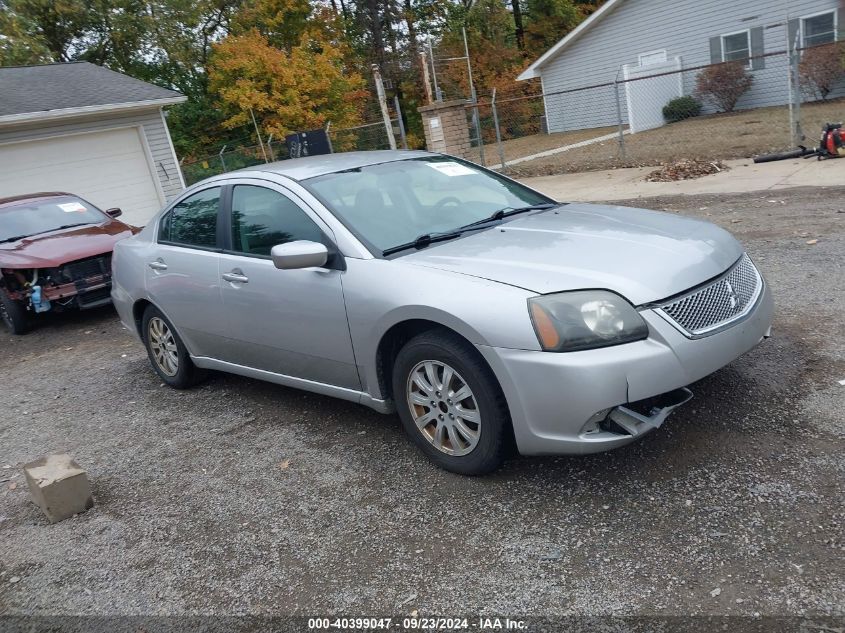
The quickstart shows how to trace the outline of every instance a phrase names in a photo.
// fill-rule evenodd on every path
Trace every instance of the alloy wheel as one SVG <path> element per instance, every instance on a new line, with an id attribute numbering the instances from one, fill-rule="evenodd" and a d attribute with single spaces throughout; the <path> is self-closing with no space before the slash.
<path id="1" fill-rule="evenodd" d="M 460 456 L 470 453 L 478 444 L 481 433 L 481 414 L 476 400 L 469 386 L 459 373 L 447 364 L 440 361 L 426 360 L 418 363 L 411 371 L 407 383 L 406 394 L 408 403 L 417 428 L 430 443 L 440 451 L 449 455 Z"/>
<path id="2" fill-rule="evenodd" d="M 152 317 L 148 323 L 148 338 L 150 347 L 155 363 L 162 372 L 169 377 L 175 376 L 179 367 L 178 352 L 175 338 L 167 323 L 158 317 Z"/>

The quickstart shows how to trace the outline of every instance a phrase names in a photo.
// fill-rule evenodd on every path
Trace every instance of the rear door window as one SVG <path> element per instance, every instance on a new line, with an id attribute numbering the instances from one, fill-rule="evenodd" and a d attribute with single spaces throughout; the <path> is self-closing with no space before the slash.
<path id="1" fill-rule="evenodd" d="M 199 192 L 186 198 L 174 206 L 162 219 L 159 226 L 159 241 L 175 245 L 202 248 L 217 248 L 217 223 L 220 206 L 221 192 L 221 187 L 213 187 Z"/>

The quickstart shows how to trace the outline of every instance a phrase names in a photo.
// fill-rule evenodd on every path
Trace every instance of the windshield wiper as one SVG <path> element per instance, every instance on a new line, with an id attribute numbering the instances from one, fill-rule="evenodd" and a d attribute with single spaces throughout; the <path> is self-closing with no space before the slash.
<path id="1" fill-rule="evenodd" d="M 517 208 L 507 207 L 497 210 L 488 217 L 465 225 L 459 228 L 464 229 L 474 227 L 500 221 L 507 217 L 521 213 L 537 210 L 544 210 L 553 208 L 561 205 L 563 203 L 540 203 L 542 204 L 529 205 Z"/>
<path id="2" fill-rule="evenodd" d="M 421 249 L 433 243 L 453 239 L 461 235 L 464 230 L 457 230 L 423 234 L 409 242 L 385 249 L 382 253 L 384 257 L 406 249 L 412 248 Z"/>
<path id="3" fill-rule="evenodd" d="M 93 223 L 87 222 L 81 223 L 74 223 L 52 228 L 47 230 L 26 235 L 22 235 L 1 239 L 0 243 L 12 242 L 42 234 L 65 229 L 74 228 L 80 226 L 86 226 Z"/>
<path id="4" fill-rule="evenodd" d="M 485 228 L 489 224 L 500 221 L 506 217 L 529 211 L 549 209 L 559 206 L 565 203 L 544 203 L 516 208 L 507 207 L 498 210 L 487 218 L 464 225 L 456 229 L 435 233 L 428 233 L 420 235 L 412 241 L 385 249 L 382 253 L 383 257 L 394 253 L 411 248 L 422 249 L 433 243 L 453 239 L 460 236 L 467 231 Z"/>
<path id="5" fill-rule="evenodd" d="M 48 232 L 56 230 L 61 230 L 78 227 L 79 226 L 84 226 L 92 223 L 86 222 L 81 223 L 76 223 L 64 225 L 55 228 L 48 231 L 43 231 L 42 233 Z"/>

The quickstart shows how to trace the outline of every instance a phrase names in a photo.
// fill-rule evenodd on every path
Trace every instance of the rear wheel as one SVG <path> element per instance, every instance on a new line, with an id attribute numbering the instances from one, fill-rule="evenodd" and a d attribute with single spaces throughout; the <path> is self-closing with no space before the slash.
<path id="1" fill-rule="evenodd" d="M 193 364 L 187 350 L 170 321 L 155 306 L 148 306 L 144 313 L 142 321 L 142 335 L 149 359 L 155 371 L 164 382 L 173 388 L 182 389 L 193 386 L 205 378 L 206 372 Z"/>
<path id="2" fill-rule="evenodd" d="M 19 335 L 27 332 L 31 326 L 31 319 L 24 303 L 20 301 L 13 300 L 6 295 L 5 291 L 0 288 L 0 318 L 8 330 L 13 334 Z"/>
<path id="3" fill-rule="evenodd" d="M 475 349 L 458 336 L 448 331 L 429 331 L 414 337 L 400 351 L 395 361 L 393 375 L 393 395 L 403 426 L 416 445 L 437 465 L 447 470 L 466 475 L 481 475 L 491 472 L 500 466 L 505 456 L 510 420 L 503 394 L 492 372 Z"/>

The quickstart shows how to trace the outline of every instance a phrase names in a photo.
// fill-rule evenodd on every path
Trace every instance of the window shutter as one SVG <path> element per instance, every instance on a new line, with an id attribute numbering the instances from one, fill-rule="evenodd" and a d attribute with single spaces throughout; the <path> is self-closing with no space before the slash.
<path id="1" fill-rule="evenodd" d="M 834 17 L 835 23 L 838 27 L 837 32 L 835 36 L 836 41 L 840 41 L 845 40 L 845 25 L 843 25 L 842 20 L 843 17 L 840 9 L 834 9 Z"/>
<path id="2" fill-rule="evenodd" d="M 714 64 L 722 62 L 722 50 L 721 37 L 711 37 L 709 43 L 710 41 L 710 58 L 711 64 Z"/>
<path id="3" fill-rule="evenodd" d="M 760 56 L 764 54 L 764 38 L 763 27 L 757 27 L 750 29 L 750 53 L 752 57 L 751 64 L 751 70 L 762 70 L 765 66 L 765 58 Z"/>
<path id="4" fill-rule="evenodd" d="M 800 19 L 793 19 L 788 21 L 787 28 L 787 51 L 792 51 L 794 46 L 795 46 L 796 36 L 799 30 Z M 798 42 L 799 49 L 802 45 L 802 43 Z"/>

